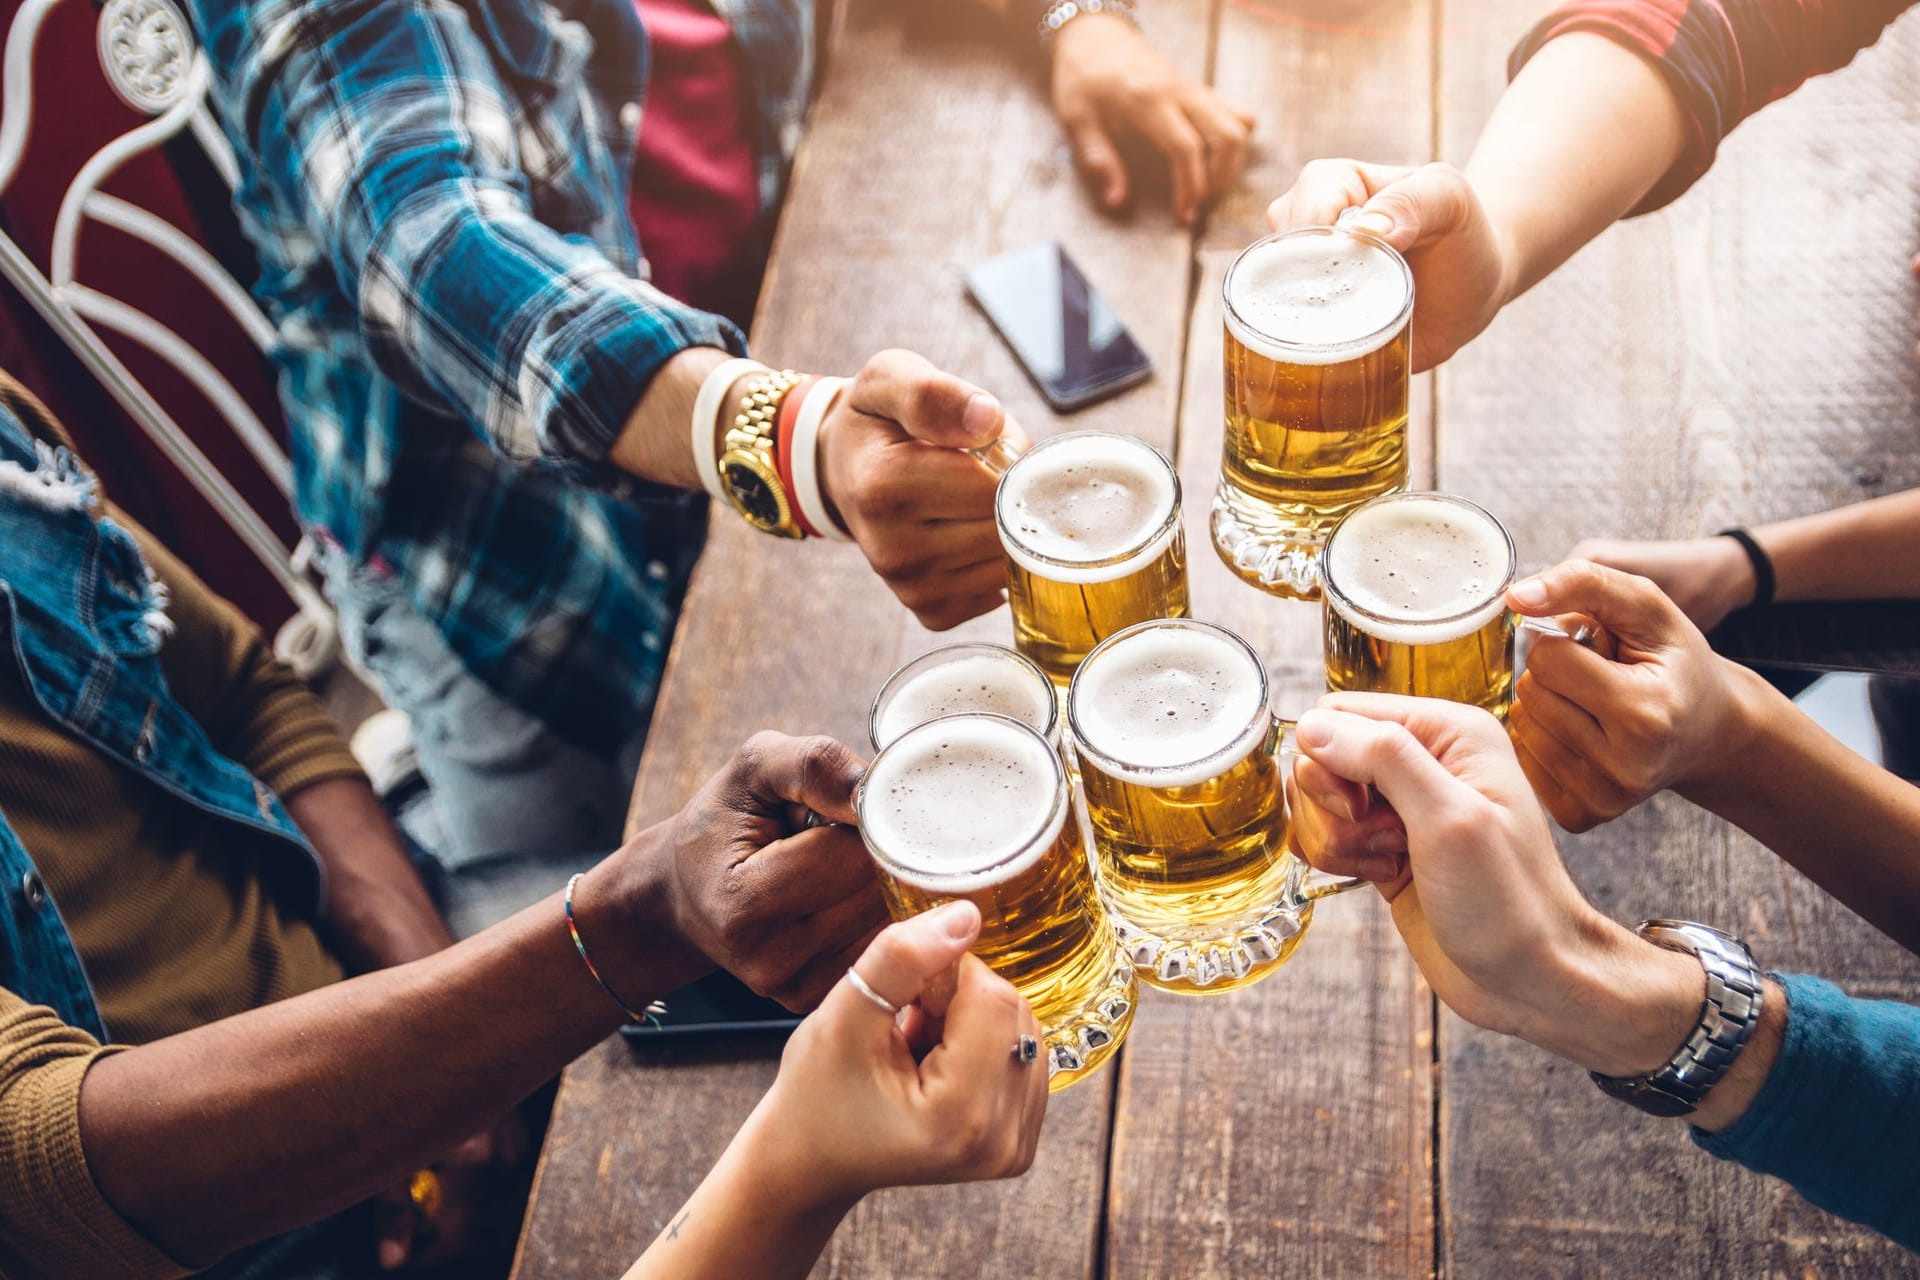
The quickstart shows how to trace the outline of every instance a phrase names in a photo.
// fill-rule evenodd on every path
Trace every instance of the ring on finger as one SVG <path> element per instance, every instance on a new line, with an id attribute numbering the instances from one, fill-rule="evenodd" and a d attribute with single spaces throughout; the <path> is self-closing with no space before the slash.
<path id="1" fill-rule="evenodd" d="M 846 972 L 845 977 L 850 986 L 861 996 L 879 1008 L 887 1012 L 890 1017 L 897 1017 L 902 1009 L 875 991 L 855 969 L 849 968 Z"/>
<path id="2" fill-rule="evenodd" d="M 1031 1035 L 1022 1035 L 1011 1049 L 1011 1056 L 1020 1066 L 1031 1066 L 1039 1057 L 1039 1041 Z"/>

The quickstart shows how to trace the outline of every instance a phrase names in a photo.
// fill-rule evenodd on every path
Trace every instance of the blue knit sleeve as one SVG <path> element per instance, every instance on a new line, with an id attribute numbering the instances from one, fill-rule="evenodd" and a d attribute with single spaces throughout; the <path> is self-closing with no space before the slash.
<path id="1" fill-rule="evenodd" d="M 1811 1202 L 1835 1214 L 1865 1224 L 1910 1249 L 1920 1250 L 1920 1008 L 1888 1001 L 1856 999 L 1818 978 L 1789 974 L 1778 978 L 1787 995 L 1788 1016 L 1782 1050 L 1759 1094 L 1738 1122 L 1717 1134 L 1694 1129 L 1694 1141 L 1710 1153 L 1786 1181 Z"/>

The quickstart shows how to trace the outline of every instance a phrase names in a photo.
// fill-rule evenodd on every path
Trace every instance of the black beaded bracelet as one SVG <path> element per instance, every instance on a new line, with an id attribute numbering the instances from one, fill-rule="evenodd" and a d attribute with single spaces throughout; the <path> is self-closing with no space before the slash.
<path id="1" fill-rule="evenodd" d="M 1746 529 L 1737 527 L 1720 530 L 1717 536 L 1729 537 L 1739 544 L 1750 561 L 1755 577 L 1755 591 L 1748 607 L 1762 607 L 1772 603 L 1776 587 L 1776 576 L 1770 557 Z"/>

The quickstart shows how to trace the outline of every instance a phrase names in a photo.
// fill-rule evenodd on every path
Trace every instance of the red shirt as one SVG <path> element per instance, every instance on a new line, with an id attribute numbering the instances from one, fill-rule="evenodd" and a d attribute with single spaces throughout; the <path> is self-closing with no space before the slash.
<path id="1" fill-rule="evenodd" d="M 650 67 L 629 204 L 631 216 L 656 287 L 686 303 L 727 316 L 745 327 L 751 315 L 767 253 L 771 220 L 760 215 L 749 74 L 727 24 L 702 0 L 634 0 L 649 39 Z"/>

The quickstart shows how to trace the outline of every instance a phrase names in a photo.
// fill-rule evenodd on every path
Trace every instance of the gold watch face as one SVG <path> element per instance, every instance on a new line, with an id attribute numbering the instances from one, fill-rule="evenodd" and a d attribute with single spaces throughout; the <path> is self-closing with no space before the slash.
<path id="1" fill-rule="evenodd" d="M 798 525 L 793 520 L 788 502 L 775 470 L 767 461 L 754 452 L 737 449 L 729 452 L 720 459 L 719 468 L 724 489 L 734 507 L 748 523 L 764 532 L 793 536 L 798 533 Z"/>

